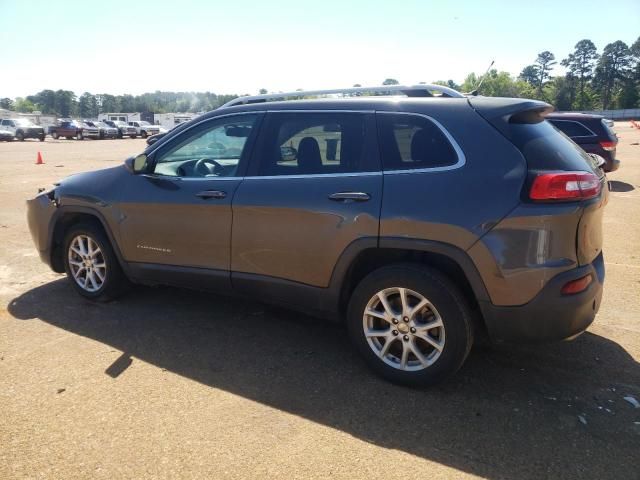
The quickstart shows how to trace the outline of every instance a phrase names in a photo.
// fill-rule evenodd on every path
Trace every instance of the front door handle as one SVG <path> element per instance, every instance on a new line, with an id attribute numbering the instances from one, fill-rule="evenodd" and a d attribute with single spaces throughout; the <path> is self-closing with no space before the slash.
<path id="1" fill-rule="evenodd" d="M 195 197 L 196 196 L 203 199 L 222 199 L 226 197 L 226 192 L 218 190 L 207 190 L 195 194 Z"/>
<path id="2" fill-rule="evenodd" d="M 328 198 L 331 200 L 345 202 L 354 202 L 352 201 L 361 202 L 367 201 L 370 199 L 370 195 L 366 193 L 362 192 L 339 192 L 331 194 Z"/>

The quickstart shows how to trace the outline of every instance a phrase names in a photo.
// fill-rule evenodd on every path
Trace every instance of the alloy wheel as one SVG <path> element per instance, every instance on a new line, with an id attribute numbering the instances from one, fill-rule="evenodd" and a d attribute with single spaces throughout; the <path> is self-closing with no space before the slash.
<path id="1" fill-rule="evenodd" d="M 71 273 L 77 284 L 84 290 L 91 293 L 96 292 L 101 289 L 105 282 L 107 273 L 107 267 L 104 254 L 97 242 L 87 235 L 76 235 L 69 244 L 68 257 L 68 261 Z"/>
<path id="2" fill-rule="evenodd" d="M 366 305 L 362 320 L 363 332 L 369 346 L 378 357 L 388 365 L 402 371 L 418 371 L 427 368 L 435 363 L 442 354 L 445 344 L 445 328 L 441 317 L 434 305 L 420 293 L 401 287 L 392 287 L 377 292 Z"/>

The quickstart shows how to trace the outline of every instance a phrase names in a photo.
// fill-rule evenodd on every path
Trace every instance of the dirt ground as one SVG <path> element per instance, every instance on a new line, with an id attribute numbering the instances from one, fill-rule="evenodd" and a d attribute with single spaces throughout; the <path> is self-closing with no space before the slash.
<path id="1" fill-rule="evenodd" d="M 60 178 L 76 172 L 112 166 L 143 149 L 143 140 L 14 142 L 0 145 L 0 478 L 334 478 L 441 479 L 640 478 L 640 410 L 623 397 L 640 397 L 640 131 L 618 122 L 620 171 L 610 174 L 613 190 L 605 216 L 606 285 L 603 305 L 592 328 L 574 341 L 544 346 L 475 348 L 459 375 L 440 387 L 419 391 L 393 386 L 373 376 L 350 348 L 343 328 L 259 304 L 167 288 L 136 288 L 130 295 L 109 304 L 93 304 L 81 299 L 62 276 L 53 273 L 39 260 L 27 229 L 24 200 Z M 34 165 L 39 149 L 46 164 Z"/>

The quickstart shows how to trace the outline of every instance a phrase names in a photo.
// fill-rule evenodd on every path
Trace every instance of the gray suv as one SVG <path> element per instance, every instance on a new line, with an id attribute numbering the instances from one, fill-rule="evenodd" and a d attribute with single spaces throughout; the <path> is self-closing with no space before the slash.
<path id="1" fill-rule="evenodd" d="M 415 385 L 433 384 L 458 370 L 470 351 L 475 335 L 486 332 L 495 341 L 549 341 L 574 337 L 589 327 L 600 305 L 604 278 L 602 247 L 602 214 L 608 198 L 605 176 L 591 158 L 544 119 L 551 106 L 532 100 L 465 96 L 442 86 L 385 87 L 406 97 L 360 96 L 364 88 L 346 92 L 351 98 L 275 101 L 271 95 L 242 98 L 178 127 L 122 166 L 76 175 L 28 201 L 28 223 L 41 258 L 56 272 L 65 272 L 80 295 L 98 301 L 113 299 L 131 283 L 185 287 L 243 296 L 283 305 L 311 315 L 344 321 L 355 346 L 371 369 L 393 382 Z"/>

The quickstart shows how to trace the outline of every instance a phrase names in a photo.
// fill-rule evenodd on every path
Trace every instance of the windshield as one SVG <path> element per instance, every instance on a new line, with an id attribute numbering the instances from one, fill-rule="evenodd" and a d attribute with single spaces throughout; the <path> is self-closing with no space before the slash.
<path id="1" fill-rule="evenodd" d="M 151 124 L 149 122 L 145 121 L 140 121 L 139 124 L 145 126 L 151 126 Z"/>

